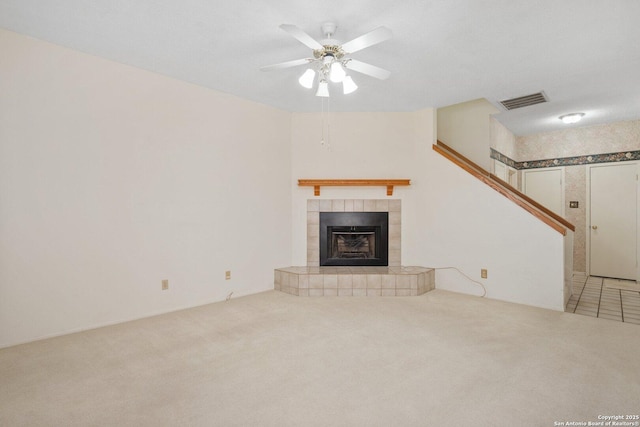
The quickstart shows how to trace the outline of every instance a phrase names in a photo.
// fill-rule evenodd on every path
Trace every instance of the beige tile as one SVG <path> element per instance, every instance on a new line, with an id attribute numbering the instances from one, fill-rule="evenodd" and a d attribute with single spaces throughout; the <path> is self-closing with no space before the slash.
<path id="1" fill-rule="evenodd" d="M 345 210 L 345 201 L 342 199 L 335 199 L 333 200 L 332 201 L 332 212 L 344 212 Z"/>
<path id="2" fill-rule="evenodd" d="M 592 312 L 597 313 L 598 309 L 598 306 L 587 306 L 579 304 L 578 303 L 576 310 L 579 311 L 588 311 Z"/>
<path id="3" fill-rule="evenodd" d="M 360 199 L 355 199 L 357 200 L 353 200 L 353 211 L 356 212 L 363 212 L 364 210 L 364 200 Z"/>
<path id="4" fill-rule="evenodd" d="M 335 274 L 327 274 L 325 275 L 324 276 L 324 289 L 337 289 L 338 285 L 338 276 Z"/>
<path id="5" fill-rule="evenodd" d="M 399 212 L 389 212 L 389 225 L 400 225 L 401 223 L 401 213 Z"/>
<path id="6" fill-rule="evenodd" d="M 382 199 L 377 199 L 375 205 L 375 211 L 380 212 L 388 212 L 389 210 L 389 204 L 388 200 Z"/>
<path id="7" fill-rule="evenodd" d="M 396 275 L 392 274 L 387 274 L 389 275 L 382 275 L 382 289 L 394 289 L 395 291 L 396 285 Z"/>
<path id="8" fill-rule="evenodd" d="M 389 265 L 392 266 L 400 266 L 401 264 L 401 254 L 399 249 L 391 249 L 393 250 L 389 250 L 389 255 L 388 253 L 389 259 Z"/>
<path id="9" fill-rule="evenodd" d="M 597 317 L 597 313 L 595 312 L 587 312 L 575 310 L 575 314 L 587 316 L 592 317 Z"/>
<path id="10" fill-rule="evenodd" d="M 640 319 L 640 314 L 626 311 L 623 310 L 622 314 L 625 319 L 629 318 L 634 319 Z"/>
<path id="11" fill-rule="evenodd" d="M 616 316 L 617 315 L 612 315 L 604 313 L 599 313 L 598 317 L 601 318 L 611 320 L 622 321 L 622 317 L 620 315 Z"/>
<path id="12" fill-rule="evenodd" d="M 417 279 L 417 275 L 399 275 L 396 279 L 396 289 L 417 289 L 418 280 Z"/>
<path id="13" fill-rule="evenodd" d="M 623 306 L 623 308 L 622 310 L 625 315 L 638 316 L 640 316 L 640 309 L 635 308 L 631 308 L 627 306 Z"/>
<path id="14" fill-rule="evenodd" d="M 363 210 L 366 212 L 375 212 L 376 210 L 376 201 L 371 199 L 365 199 L 364 201 Z"/>
<path id="15" fill-rule="evenodd" d="M 300 275 L 298 281 L 299 279 L 298 285 L 299 289 L 308 289 L 309 287 L 309 275 L 305 274 L 301 275 Z"/>
<path id="16" fill-rule="evenodd" d="M 629 318 L 625 317 L 624 320 L 625 323 L 629 323 L 633 324 L 640 325 L 640 318 Z"/>
<path id="17" fill-rule="evenodd" d="M 389 233 L 388 237 L 391 241 L 391 239 L 400 241 L 401 239 L 401 226 L 398 224 L 390 224 L 389 227 L 388 231 Z"/>
<path id="18" fill-rule="evenodd" d="M 418 290 L 422 291 L 423 292 L 427 290 L 427 275 L 426 273 L 422 273 L 418 275 L 417 274 L 418 286 Z"/>
<path id="19" fill-rule="evenodd" d="M 381 289 L 367 289 L 367 295 L 368 297 L 375 296 L 381 296 Z"/>
<path id="20" fill-rule="evenodd" d="M 351 287 L 347 289 L 338 289 L 338 296 L 351 296 L 353 295 Z"/>
<path id="21" fill-rule="evenodd" d="M 362 289 L 366 289 L 367 287 L 367 276 L 363 274 L 355 274 L 352 276 L 352 280 L 353 288 L 355 289 L 357 288 Z"/>
<path id="22" fill-rule="evenodd" d="M 354 288 L 353 291 L 353 296 L 367 296 L 367 290 L 365 289 L 358 288 Z"/>
<path id="23" fill-rule="evenodd" d="M 622 312 L 619 308 L 618 310 L 605 308 L 606 307 L 600 307 L 598 311 L 600 313 L 598 314 L 614 315 L 621 316 L 622 314 Z"/>
<path id="24" fill-rule="evenodd" d="M 299 296 L 302 297 L 308 297 L 309 295 L 309 289 L 301 289 L 303 288 L 299 289 Z"/>
<path id="25" fill-rule="evenodd" d="M 382 275 L 378 274 L 369 274 L 365 277 L 367 277 L 367 289 L 381 289 L 382 285 Z"/>
<path id="26" fill-rule="evenodd" d="M 389 297 L 396 296 L 396 292 L 395 288 L 393 289 L 387 289 L 383 288 L 381 291 L 381 295 L 384 297 Z"/>
<path id="27" fill-rule="evenodd" d="M 317 249 L 313 250 L 308 248 L 307 253 L 307 265 L 311 266 L 314 265 L 319 265 L 319 258 L 320 260 L 319 254 L 319 250 Z"/>
<path id="28" fill-rule="evenodd" d="M 294 273 L 289 273 L 289 286 L 292 288 L 298 289 L 299 287 L 299 275 Z"/>
<path id="29" fill-rule="evenodd" d="M 391 251 L 395 251 L 399 253 L 401 248 L 401 243 L 400 239 L 389 239 L 388 242 L 388 250 Z"/>
<path id="30" fill-rule="evenodd" d="M 389 212 L 400 212 L 401 210 L 401 199 L 393 199 L 389 200 Z"/>
<path id="31" fill-rule="evenodd" d="M 597 306 L 599 305 L 599 301 L 598 300 L 588 299 L 581 298 L 579 301 L 579 304 L 592 305 Z"/>
<path id="32" fill-rule="evenodd" d="M 310 297 L 320 297 L 324 296 L 324 290 L 322 289 L 313 289 L 309 288 L 308 291 Z"/>
<path id="33" fill-rule="evenodd" d="M 289 281 L 290 275 L 290 274 L 286 272 L 282 272 L 281 275 L 281 286 L 284 287 L 289 287 L 290 279 Z"/>
<path id="34" fill-rule="evenodd" d="M 417 292 L 417 290 L 405 289 L 396 289 L 396 296 L 409 296 L 416 295 L 416 294 L 412 292 Z"/>
<path id="35" fill-rule="evenodd" d="M 338 296 L 338 290 L 337 288 L 333 288 L 329 289 L 330 288 L 325 288 L 324 291 L 324 296 Z"/>
<path id="36" fill-rule="evenodd" d="M 342 274 L 338 276 L 338 288 L 341 289 L 352 289 L 353 287 L 353 276 L 350 274 Z"/>
<path id="37" fill-rule="evenodd" d="M 622 300 L 622 302 L 624 305 L 636 307 L 640 307 L 640 300 L 637 300 L 631 299 L 627 297 L 623 297 Z"/>
<path id="38" fill-rule="evenodd" d="M 324 288 L 323 279 L 323 275 L 310 275 L 309 278 L 309 289 L 322 289 Z"/>
<path id="39" fill-rule="evenodd" d="M 307 212 L 319 212 L 319 200 L 317 199 L 308 199 L 307 202 Z"/>
<path id="40" fill-rule="evenodd" d="M 307 236 L 308 242 L 311 242 L 310 238 L 316 238 L 314 242 L 313 240 L 313 244 L 316 248 L 317 247 L 319 243 L 319 225 L 314 224 L 311 224 L 307 225 Z"/>
<path id="41" fill-rule="evenodd" d="M 332 200 L 323 199 L 325 200 L 320 200 L 320 204 L 319 206 L 320 212 L 331 212 L 332 210 Z"/>
<path id="42" fill-rule="evenodd" d="M 354 200 L 348 199 L 350 200 L 344 200 L 344 211 L 347 212 L 353 212 L 354 210 Z"/>
<path id="43" fill-rule="evenodd" d="M 307 212 L 307 224 L 310 225 L 315 225 L 319 226 L 319 212 Z"/>
<path id="44" fill-rule="evenodd" d="M 296 296 L 299 296 L 299 289 L 297 288 L 290 287 L 289 289 L 289 293 Z"/>

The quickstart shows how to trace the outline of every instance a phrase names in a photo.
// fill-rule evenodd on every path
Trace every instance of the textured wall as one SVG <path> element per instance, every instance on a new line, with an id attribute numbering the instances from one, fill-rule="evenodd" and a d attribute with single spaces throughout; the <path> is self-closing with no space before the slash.
<path id="1" fill-rule="evenodd" d="M 522 162 L 563 157 L 585 156 L 609 153 L 621 153 L 640 150 L 640 120 L 634 120 L 587 127 L 573 127 L 569 129 L 533 135 L 516 137 L 516 160 Z M 568 220 L 576 226 L 574 245 L 574 270 L 586 272 L 586 225 L 587 200 L 586 193 L 586 164 L 575 166 L 565 166 L 565 212 Z M 569 201 L 579 201 L 579 208 L 569 208 Z"/>

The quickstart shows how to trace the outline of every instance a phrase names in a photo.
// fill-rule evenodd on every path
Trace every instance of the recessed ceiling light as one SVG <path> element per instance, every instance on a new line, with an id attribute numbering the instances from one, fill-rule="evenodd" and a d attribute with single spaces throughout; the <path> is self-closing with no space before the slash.
<path id="1" fill-rule="evenodd" d="M 572 113 L 564 115 L 563 115 L 558 118 L 563 121 L 566 124 L 570 124 L 575 123 L 581 120 L 585 113 Z"/>

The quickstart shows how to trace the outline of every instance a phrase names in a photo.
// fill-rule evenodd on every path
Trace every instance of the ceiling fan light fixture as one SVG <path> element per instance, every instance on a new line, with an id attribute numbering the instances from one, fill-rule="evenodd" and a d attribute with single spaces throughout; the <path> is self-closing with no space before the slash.
<path id="1" fill-rule="evenodd" d="M 338 83 L 342 82 L 345 78 L 346 77 L 346 73 L 344 69 L 339 61 L 333 61 L 330 67 L 330 80 L 333 82 Z"/>
<path id="2" fill-rule="evenodd" d="M 318 86 L 317 93 L 316 91 L 316 96 L 321 97 L 329 97 L 328 82 L 327 84 L 326 80 L 321 80 Z"/>
<path id="3" fill-rule="evenodd" d="M 354 92 L 358 87 L 350 76 L 346 76 L 343 80 L 343 92 L 345 95 Z"/>
<path id="4" fill-rule="evenodd" d="M 303 75 L 299 78 L 299 81 L 300 85 L 308 89 L 310 89 L 313 87 L 313 83 L 315 78 L 315 71 L 311 69 L 307 69 Z"/>
<path id="5" fill-rule="evenodd" d="M 563 121 L 566 124 L 571 124 L 579 122 L 585 115 L 585 113 L 569 113 L 571 114 L 566 114 L 559 117 L 559 119 Z"/>

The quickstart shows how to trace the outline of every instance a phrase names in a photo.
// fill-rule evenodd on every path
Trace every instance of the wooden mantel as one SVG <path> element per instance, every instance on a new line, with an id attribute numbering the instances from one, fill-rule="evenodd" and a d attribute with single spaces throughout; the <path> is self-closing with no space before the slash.
<path id="1" fill-rule="evenodd" d="M 298 179 L 298 186 L 314 186 L 314 196 L 320 196 L 320 186 L 385 186 L 387 189 L 387 196 L 393 195 L 394 186 L 406 186 L 410 185 L 410 179 Z"/>

